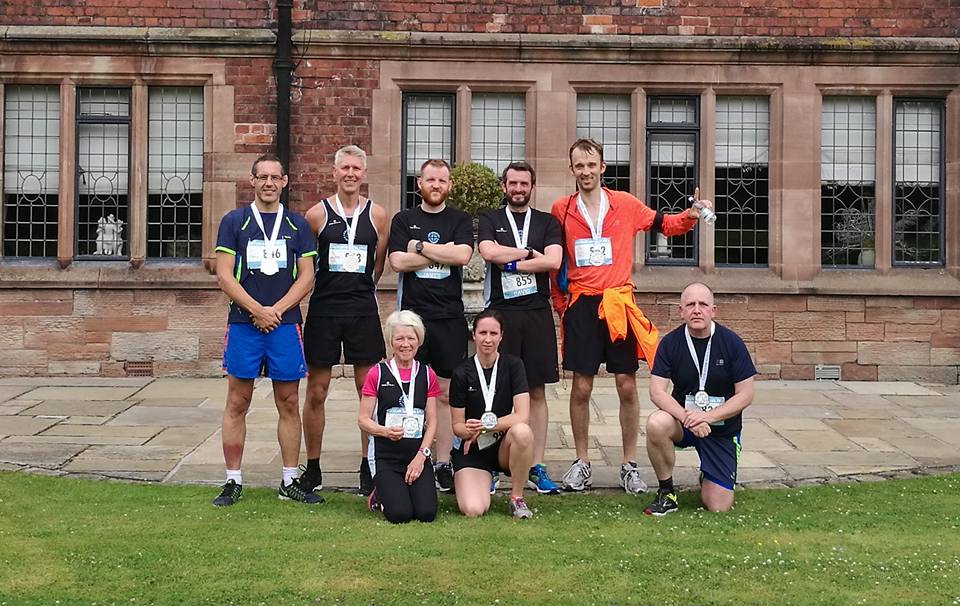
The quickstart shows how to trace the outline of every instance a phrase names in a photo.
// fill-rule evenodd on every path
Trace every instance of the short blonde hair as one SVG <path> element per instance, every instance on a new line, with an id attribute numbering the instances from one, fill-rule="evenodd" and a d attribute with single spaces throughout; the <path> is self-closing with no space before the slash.
<path id="1" fill-rule="evenodd" d="M 367 166 L 367 156 L 364 150 L 358 146 L 354 145 L 346 145 L 337 150 L 334 157 L 334 166 L 338 166 L 345 155 L 356 157 L 360 159 L 362 163 L 362 166 L 365 170 Z"/>
<path id="2" fill-rule="evenodd" d="M 413 329 L 418 339 L 419 344 L 423 345 L 425 334 L 425 326 L 420 316 L 411 310 L 393 311 L 386 320 L 384 328 L 384 337 L 387 347 L 390 348 L 393 336 L 396 328 L 407 326 Z"/>

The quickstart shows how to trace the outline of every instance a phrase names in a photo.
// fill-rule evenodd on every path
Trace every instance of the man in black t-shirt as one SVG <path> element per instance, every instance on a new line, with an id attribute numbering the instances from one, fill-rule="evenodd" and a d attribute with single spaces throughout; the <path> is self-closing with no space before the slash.
<path id="1" fill-rule="evenodd" d="M 716 308 L 712 291 L 704 284 L 692 283 L 681 294 L 679 312 L 684 323 L 665 336 L 659 344 L 651 374 L 650 399 L 659 408 L 648 417 L 646 428 L 647 452 L 659 482 L 658 495 L 643 513 L 660 516 L 677 510 L 677 499 L 672 479 L 675 458 L 674 447 L 695 446 L 701 461 L 701 501 L 709 511 L 727 511 L 733 506 L 737 467 L 741 446 L 742 410 L 752 402 L 755 368 L 743 341 L 734 332 L 714 322 Z M 667 391 L 672 380 L 673 391 Z"/>
<path id="2" fill-rule="evenodd" d="M 549 477 L 543 463 L 548 423 L 548 410 L 545 395 L 545 384 L 558 382 L 556 330 L 550 304 L 549 272 L 558 270 L 562 259 L 562 238 L 558 221 L 551 214 L 531 208 L 530 201 L 536 178 L 534 169 L 527 162 L 513 162 L 505 168 L 501 177 L 501 187 L 505 195 L 506 208 L 491 211 L 480 217 L 478 231 L 478 249 L 487 264 L 484 292 L 486 306 L 500 311 L 505 323 L 500 351 L 518 356 L 523 360 L 529 386 L 530 408 L 530 426 L 534 433 L 534 465 L 529 471 L 528 485 L 542 494 L 557 494 L 560 490 Z"/>
<path id="3" fill-rule="evenodd" d="M 453 438 L 448 398 L 450 378 L 454 369 L 466 357 L 467 329 L 462 298 L 462 267 L 468 263 L 473 251 L 472 221 L 468 214 L 444 204 L 451 190 L 450 167 L 444 160 L 432 159 L 423 163 L 417 180 L 423 202 L 419 206 L 402 211 L 393 218 L 388 245 L 390 266 L 399 274 L 397 294 L 398 308 L 412 310 L 423 318 L 426 330 L 425 341 L 418 351 L 417 359 L 430 365 L 437 374 L 442 393 L 438 400 L 437 421 L 436 476 L 439 489 L 446 493 L 453 489 L 453 476 L 449 461 Z"/>

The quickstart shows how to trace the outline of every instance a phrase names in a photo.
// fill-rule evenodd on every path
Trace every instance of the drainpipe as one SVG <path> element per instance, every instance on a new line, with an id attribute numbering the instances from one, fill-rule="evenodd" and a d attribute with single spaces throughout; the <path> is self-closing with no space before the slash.
<path id="1" fill-rule="evenodd" d="M 290 93 L 293 64 L 292 59 L 292 19 L 291 14 L 292 0 L 277 0 L 278 15 L 276 49 L 275 59 L 273 63 L 277 94 L 276 113 L 276 153 L 286 168 L 288 173 L 292 172 L 290 166 L 290 112 L 291 106 Z M 288 202 L 289 186 L 282 192 L 282 203 L 286 206 Z"/>

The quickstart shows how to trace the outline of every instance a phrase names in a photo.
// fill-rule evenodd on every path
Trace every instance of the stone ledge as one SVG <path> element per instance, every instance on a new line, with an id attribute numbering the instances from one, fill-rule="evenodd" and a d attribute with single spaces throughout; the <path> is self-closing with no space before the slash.
<path id="1" fill-rule="evenodd" d="M 51 26 L 26 25 L 0 27 L 0 40 L 17 41 L 26 41 L 61 42 L 74 41 L 88 43 L 92 41 L 123 41 L 145 43 L 165 43 L 169 44 L 192 43 L 236 44 L 262 44 L 273 45 L 276 40 L 275 32 L 267 29 L 239 28 L 202 28 L 79 26 Z"/>

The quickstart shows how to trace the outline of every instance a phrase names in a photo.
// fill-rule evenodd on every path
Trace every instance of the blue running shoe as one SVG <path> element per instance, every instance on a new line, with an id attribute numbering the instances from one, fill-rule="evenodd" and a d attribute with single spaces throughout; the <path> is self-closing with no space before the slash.
<path id="1" fill-rule="evenodd" d="M 489 492 L 492 495 L 494 495 L 499 485 L 500 477 L 499 472 L 492 472 L 491 476 L 491 482 Z"/>
<path id="2" fill-rule="evenodd" d="M 528 487 L 535 490 L 540 494 L 551 495 L 560 493 L 559 487 L 549 478 L 546 467 L 542 464 L 538 464 L 530 469 L 527 484 Z"/>

